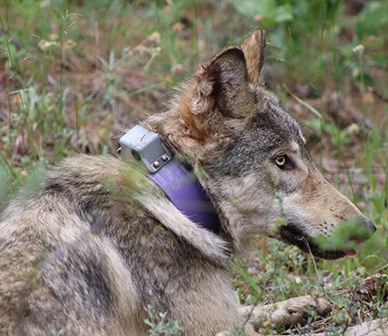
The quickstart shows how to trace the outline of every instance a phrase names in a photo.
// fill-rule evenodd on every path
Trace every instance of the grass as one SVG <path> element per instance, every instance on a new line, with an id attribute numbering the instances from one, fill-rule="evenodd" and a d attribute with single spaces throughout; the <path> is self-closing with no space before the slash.
<path id="1" fill-rule="evenodd" d="M 284 106 L 301 122 L 311 151 L 325 176 L 364 211 L 376 224 L 378 232 L 359 249 L 356 257 L 327 262 L 318 260 L 275 241 L 262 239 L 257 243 L 260 248 L 255 255 L 245 260 L 236 260 L 236 291 L 242 303 L 274 302 L 298 295 L 313 294 L 328 297 L 336 303 L 335 314 L 323 320 L 309 321 L 308 327 L 298 327 L 284 333 L 302 333 L 308 330 L 329 330 L 339 334 L 349 325 L 380 316 L 387 316 L 387 280 L 375 274 L 386 274 L 388 270 L 388 181 L 387 177 L 388 79 L 386 75 L 388 67 L 388 19 L 382 14 L 387 8 L 387 2 L 370 2 L 360 12 L 353 1 L 262 0 L 260 7 L 257 1 L 152 1 L 67 1 L 63 0 L 23 1 L 1 0 L 0 25 L 0 209 L 4 208 L 19 187 L 39 175 L 40 167 L 54 163 L 66 156 L 79 152 L 95 154 L 116 153 L 119 134 L 148 113 L 162 110 L 172 87 L 193 72 L 199 64 L 224 46 L 240 42 L 250 30 L 260 27 L 268 30 L 267 60 L 265 71 L 267 82 L 281 98 Z M 152 315 L 149 322 L 157 327 L 157 314 L 148 308 Z"/>

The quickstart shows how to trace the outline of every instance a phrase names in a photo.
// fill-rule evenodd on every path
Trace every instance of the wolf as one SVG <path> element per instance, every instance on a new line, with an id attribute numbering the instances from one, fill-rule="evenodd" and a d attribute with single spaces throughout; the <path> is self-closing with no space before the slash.
<path id="1" fill-rule="evenodd" d="M 179 162 L 191 168 L 215 210 L 220 224 L 216 231 L 201 226 L 179 210 L 162 189 L 133 164 L 113 157 L 78 155 L 67 158 L 47 172 L 37 187 L 17 195 L 0 216 L 0 335 L 147 335 L 145 307 L 149 305 L 159 312 L 167 312 L 169 318 L 178 321 L 185 335 L 212 335 L 242 325 L 245 320 L 260 313 L 269 315 L 277 323 L 291 322 L 302 313 L 305 306 L 312 306 L 321 311 L 327 311 L 327 302 L 318 298 L 304 297 L 279 303 L 270 312 L 264 308 L 240 308 L 230 283 L 232 275 L 231 256 L 244 254 L 250 245 L 251 238 L 257 235 L 266 235 L 295 245 L 319 258 L 334 259 L 354 254 L 354 246 L 368 238 L 376 229 L 372 222 L 347 198 L 326 181 L 311 158 L 299 125 L 280 105 L 278 98 L 266 88 L 261 75 L 264 60 L 265 32 L 258 30 L 251 33 L 240 46 L 226 48 L 200 67 L 191 80 L 182 87 L 167 111 L 149 116 L 142 124 L 144 128 L 158 134 Z M 346 230 L 343 247 L 330 244 L 337 229 L 350 221 L 363 231 L 362 235 Z M 245 333 L 254 335 L 254 322 L 245 324 Z M 318 238 L 326 240 L 327 244 L 321 244 Z"/>

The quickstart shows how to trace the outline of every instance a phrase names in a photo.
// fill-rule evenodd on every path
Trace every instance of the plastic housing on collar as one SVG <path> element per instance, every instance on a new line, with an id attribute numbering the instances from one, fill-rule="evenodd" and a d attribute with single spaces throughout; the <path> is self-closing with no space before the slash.
<path id="1" fill-rule="evenodd" d="M 159 135 L 140 126 L 135 126 L 120 139 L 121 150 L 123 159 L 126 160 L 133 159 L 137 161 L 142 161 L 149 172 L 146 176 L 160 187 L 177 209 L 198 225 L 216 233 L 219 231 L 220 223 L 217 213 L 208 196 L 200 184 L 191 167 L 182 164 L 172 157 L 174 156 L 163 143 Z"/>
<path id="2" fill-rule="evenodd" d="M 149 172 L 154 173 L 160 169 L 172 159 L 172 154 L 163 143 L 159 135 L 142 127 L 137 125 L 120 138 L 121 154 L 124 160 L 133 158 L 138 161 L 142 161 Z"/>

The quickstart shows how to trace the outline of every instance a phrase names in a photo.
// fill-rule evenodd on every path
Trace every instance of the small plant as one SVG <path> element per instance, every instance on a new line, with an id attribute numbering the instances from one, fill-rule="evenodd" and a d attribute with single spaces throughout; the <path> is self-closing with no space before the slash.
<path id="1" fill-rule="evenodd" d="M 166 335 L 167 336 L 177 336 L 182 335 L 183 329 L 179 325 L 177 321 L 173 320 L 167 318 L 167 312 L 161 313 L 157 313 L 155 309 L 149 305 L 144 309 L 147 313 L 149 318 L 144 321 L 150 328 L 147 333 L 152 336 Z"/>
<path id="2" fill-rule="evenodd" d="M 58 330 L 53 330 L 52 332 L 52 336 L 61 336 L 65 335 L 65 330 L 62 328 Z"/>

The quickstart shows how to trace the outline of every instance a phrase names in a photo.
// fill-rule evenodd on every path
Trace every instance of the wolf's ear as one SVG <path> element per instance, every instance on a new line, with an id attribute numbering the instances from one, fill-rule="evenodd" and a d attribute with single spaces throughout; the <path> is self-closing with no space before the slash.
<path id="1" fill-rule="evenodd" d="M 247 68 L 248 78 L 251 83 L 256 84 L 260 84 L 260 75 L 264 62 L 264 51 L 266 42 L 265 35 L 265 31 L 261 30 L 256 30 L 251 32 L 247 38 L 243 42 L 241 46 L 245 57 Z"/>
<path id="2" fill-rule="evenodd" d="M 209 62 L 203 65 L 195 74 L 192 86 L 186 91 L 181 100 L 179 106 L 179 111 L 192 135 L 199 139 L 205 137 L 205 131 L 210 131 L 209 126 L 214 125 L 220 125 L 219 120 L 224 117 L 243 119 L 250 113 L 255 103 L 255 98 L 249 87 L 250 83 L 255 84 L 259 84 L 260 80 L 260 72 L 263 65 L 264 57 L 265 36 L 264 32 L 259 30 L 251 33 L 244 41 L 241 47 L 231 47 L 224 50 L 218 54 Z"/>
<path id="3" fill-rule="evenodd" d="M 245 107 L 254 100 L 248 88 L 248 76 L 244 54 L 240 47 L 230 47 L 217 55 L 208 63 L 202 66 L 197 72 L 194 78 L 193 86 L 189 93 L 187 104 L 190 112 L 193 116 L 202 116 L 202 121 L 216 110 L 224 116 L 242 118 L 245 113 Z"/>

